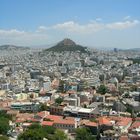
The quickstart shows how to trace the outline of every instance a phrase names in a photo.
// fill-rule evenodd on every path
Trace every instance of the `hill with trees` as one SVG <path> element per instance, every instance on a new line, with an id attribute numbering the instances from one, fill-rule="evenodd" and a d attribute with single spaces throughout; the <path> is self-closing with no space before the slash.
<path id="1" fill-rule="evenodd" d="M 54 46 L 45 50 L 46 51 L 62 52 L 65 51 L 79 51 L 83 53 L 89 52 L 87 51 L 87 47 L 84 47 L 75 43 L 75 42 L 70 39 L 67 38 L 63 40 L 58 43 Z"/>
<path id="2" fill-rule="evenodd" d="M 0 50 L 26 50 L 31 48 L 28 47 L 24 47 L 12 45 L 1 45 L 0 48 Z"/>

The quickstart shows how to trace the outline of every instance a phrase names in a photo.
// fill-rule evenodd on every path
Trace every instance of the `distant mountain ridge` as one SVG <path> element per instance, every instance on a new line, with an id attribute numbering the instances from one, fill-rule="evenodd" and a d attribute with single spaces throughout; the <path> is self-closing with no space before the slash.
<path id="1" fill-rule="evenodd" d="M 140 48 L 132 48 L 130 49 L 127 50 L 139 51 L 140 51 Z"/>
<path id="2" fill-rule="evenodd" d="M 44 51 L 52 51 L 56 52 L 71 51 L 79 51 L 85 53 L 87 52 L 87 47 L 84 47 L 75 43 L 73 40 L 66 38 L 65 39 L 61 41 L 54 46 L 47 49 Z"/>
<path id="3" fill-rule="evenodd" d="M 135 52 L 139 52 L 140 50 L 140 48 L 131 48 L 127 49 L 120 49 L 120 51 L 129 52 L 133 52 L 131 51 Z"/>
<path id="4" fill-rule="evenodd" d="M 1 45 L 0 48 L 0 50 L 8 50 L 21 49 L 21 50 L 30 49 L 29 47 L 24 47 L 13 45 Z"/>

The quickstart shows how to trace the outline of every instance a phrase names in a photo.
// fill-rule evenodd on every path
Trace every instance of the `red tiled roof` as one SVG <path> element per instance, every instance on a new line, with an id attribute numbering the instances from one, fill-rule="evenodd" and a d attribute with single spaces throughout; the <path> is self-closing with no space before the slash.
<path id="1" fill-rule="evenodd" d="M 88 123 L 84 125 L 89 126 L 96 126 L 97 128 L 98 124 L 95 122 L 90 122 L 92 121 L 88 122 Z"/>
<path id="2" fill-rule="evenodd" d="M 72 90 L 70 90 L 66 93 L 71 94 L 76 94 L 76 91 Z"/>
<path id="3" fill-rule="evenodd" d="M 34 116 L 34 114 L 26 113 L 18 113 L 16 117 L 17 118 L 22 118 L 26 119 L 30 118 Z"/>
<path id="4" fill-rule="evenodd" d="M 109 116 L 110 120 L 119 121 L 121 120 L 121 117 L 117 116 Z"/>
<path id="5" fill-rule="evenodd" d="M 116 125 L 121 126 L 127 126 L 131 121 L 132 123 L 132 118 L 122 117 L 121 117 L 120 121 L 117 122 Z"/>
<path id="6" fill-rule="evenodd" d="M 26 121 L 24 120 L 18 120 L 17 118 L 16 123 L 22 123 Z"/>
<path id="7" fill-rule="evenodd" d="M 41 111 L 43 112 L 38 112 L 37 115 L 38 116 L 42 118 L 43 118 L 50 113 L 47 111 Z"/>
<path id="8" fill-rule="evenodd" d="M 129 140 L 128 137 L 129 136 L 121 136 L 119 140 Z"/>
<path id="9" fill-rule="evenodd" d="M 55 120 L 54 123 L 57 124 L 65 124 L 74 125 L 75 123 L 75 121 L 73 120 L 69 120 L 64 119 L 60 120 Z"/>
<path id="10" fill-rule="evenodd" d="M 138 118 L 135 118 L 135 120 L 140 121 L 140 117 L 136 117 Z"/>
<path id="11" fill-rule="evenodd" d="M 50 121 L 43 121 L 42 120 L 41 125 L 46 126 L 51 126 L 55 123 L 54 122 Z"/>
<path id="12" fill-rule="evenodd" d="M 49 115 L 44 118 L 46 118 L 52 120 L 54 123 L 59 124 L 57 123 L 62 124 L 75 124 L 75 119 L 72 117 L 68 117 L 64 118 L 61 116 L 53 115 Z"/>
<path id="13" fill-rule="evenodd" d="M 53 115 L 49 115 L 44 118 L 46 118 L 52 120 L 52 121 L 59 120 L 63 117 L 61 116 Z"/>
<path id="14" fill-rule="evenodd" d="M 129 129 L 132 129 L 140 127 L 140 121 L 135 121 L 130 127 Z"/>
<path id="15" fill-rule="evenodd" d="M 102 125 L 112 125 L 109 118 L 105 117 L 100 117 L 99 119 L 98 117 L 99 124 Z"/>

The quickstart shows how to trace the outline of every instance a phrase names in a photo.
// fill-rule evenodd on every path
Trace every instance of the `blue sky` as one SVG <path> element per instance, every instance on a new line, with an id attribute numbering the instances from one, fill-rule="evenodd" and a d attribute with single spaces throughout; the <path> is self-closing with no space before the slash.
<path id="1" fill-rule="evenodd" d="M 140 0 L 0 0 L 0 44 L 11 44 L 27 46 L 35 46 L 39 45 L 52 44 L 57 42 L 61 40 L 66 37 L 68 37 L 80 44 L 86 45 L 92 47 L 109 47 L 126 48 L 140 48 L 140 9 L 139 11 Z"/>

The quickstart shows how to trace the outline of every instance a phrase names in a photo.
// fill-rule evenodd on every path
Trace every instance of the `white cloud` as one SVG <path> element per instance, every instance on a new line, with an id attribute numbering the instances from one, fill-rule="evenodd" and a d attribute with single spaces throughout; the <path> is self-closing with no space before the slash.
<path id="1" fill-rule="evenodd" d="M 36 44 L 42 44 L 40 43 L 48 39 L 48 35 L 47 34 L 37 33 L 36 31 L 34 32 L 29 32 L 21 31 L 16 29 L 6 30 L 0 29 L 0 40 L 1 44 L 10 44 L 21 45 L 25 46 L 23 45 L 30 45 L 34 44 L 38 43 Z"/>
<path id="2" fill-rule="evenodd" d="M 130 28 L 135 26 L 140 23 L 138 20 L 133 20 L 135 21 L 130 21 L 118 22 L 107 24 L 106 27 L 110 29 L 119 29 L 120 30 Z"/>
<path id="3" fill-rule="evenodd" d="M 35 31 L 38 32 L 42 32 L 47 31 L 48 28 L 45 26 L 39 26 L 37 30 Z"/>
<path id="4" fill-rule="evenodd" d="M 52 27 L 52 29 L 58 30 L 62 30 L 67 32 L 82 33 L 86 34 L 96 32 L 104 28 L 104 25 L 100 23 L 95 22 L 89 23 L 83 25 L 75 22 L 73 21 L 67 21 L 69 22 L 65 22 L 61 24 L 57 24 Z"/>
<path id="5" fill-rule="evenodd" d="M 96 18 L 96 21 L 102 21 L 102 18 Z"/>
<path id="6" fill-rule="evenodd" d="M 40 26 L 34 31 L 30 32 L 13 29 L 8 30 L 0 29 L 0 40 L 1 44 L 8 44 L 6 43 L 19 44 L 24 45 L 24 44 L 28 45 L 32 45 L 47 44 L 48 40 L 50 43 L 52 40 L 56 40 L 59 38 L 61 38 L 67 36 L 77 37 L 78 36 L 82 38 L 82 34 L 83 35 L 86 35 L 86 37 L 89 37 L 97 32 L 103 32 L 103 30 L 124 30 L 134 27 L 140 23 L 140 21 L 138 20 L 123 20 L 118 22 L 106 23 L 99 19 L 100 20 L 95 19 L 97 20 L 91 21 L 85 24 L 81 24 L 77 22 L 73 21 L 69 21 L 50 26 Z M 84 38 L 85 36 L 83 36 Z"/>
<path id="7" fill-rule="evenodd" d="M 86 24 L 80 24 L 76 22 L 72 21 L 68 21 L 60 24 L 57 24 L 49 28 L 52 29 L 62 31 L 73 33 L 87 34 L 91 34 L 92 33 L 97 32 L 104 29 L 112 29 L 121 30 L 130 28 L 135 26 L 140 23 L 138 20 L 134 20 L 130 21 L 131 20 L 125 20 L 127 21 L 122 21 L 110 23 L 106 23 L 94 21 L 90 22 Z"/>
<path id="8" fill-rule="evenodd" d="M 132 17 L 130 16 L 126 16 L 125 18 L 124 16 L 124 20 L 128 20 Z"/>
<path id="9" fill-rule="evenodd" d="M 24 31 L 20 31 L 16 29 L 6 30 L 0 29 L 0 35 L 3 36 L 15 36 L 13 37 L 25 34 L 25 32 Z"/>

